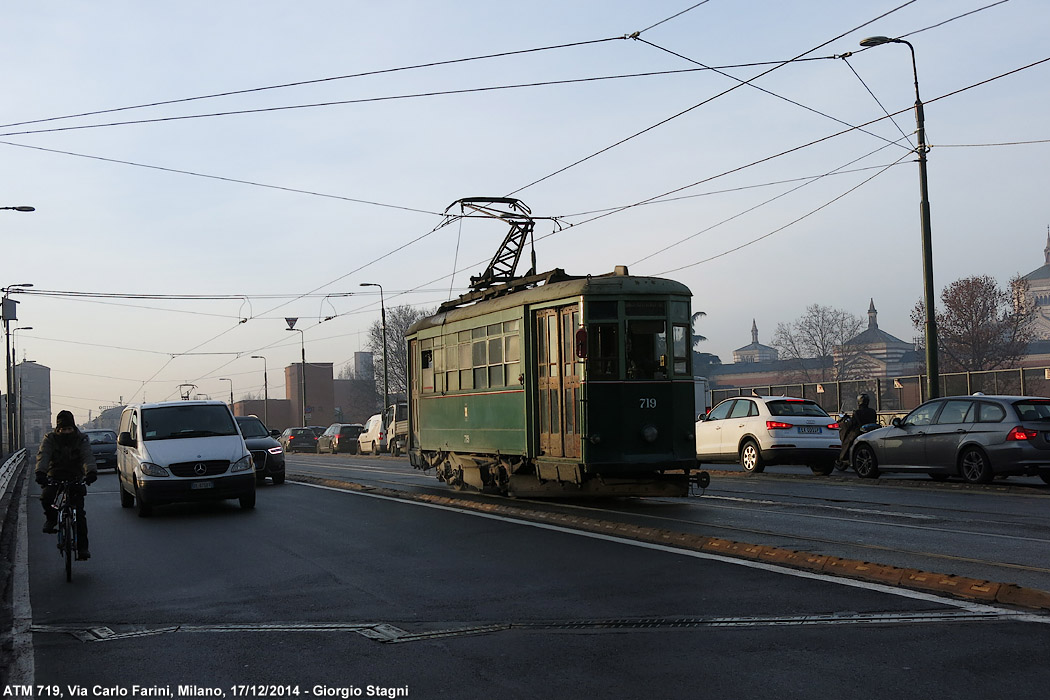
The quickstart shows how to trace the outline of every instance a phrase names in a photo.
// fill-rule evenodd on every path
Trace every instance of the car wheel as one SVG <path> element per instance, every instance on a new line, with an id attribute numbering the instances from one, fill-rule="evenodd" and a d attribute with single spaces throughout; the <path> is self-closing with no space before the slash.
<path id="1" fill-rule="evenodd" d="M 239 504 L 242 509 L 247 510 L 254 509 L 256 502 L 256 493 L 254 489 L 252 491 L 239 497 Z"/>
<path id="2" fill-rule="evenodd" d="M 866 445 L 860 445 L 854 451 L 852 459 L 852 466 L 860 478 L 877 478 L 880 473 L 876 456 L 872 448 Z"/>
<path id="3" fill-rule="evenodd" d="M 282 485 L 285 481 L 285 472 L 282 472 L 272 475 L 272 480 L 274 485 Z"/>
<path id="4" fill-rule="evenodd" d="M 809 465 L 812 472 L 819 475 L 829 475 L 833 473 L 836 467 L 834 462 L 825 462 L 813 465 Z"/>
<path id="5" fill-rule="evenodd" d="M 392 456 L 396 458 L 396 457 L 400 457 L 401 452 L 400 451 L 400 442 L 398 441 L 391 446 L 390 451 Z"/>
<path id="6" fill-rule="evenodd" d="M 988 483 L 992 480 L 994 475 L 990 462 L 985 454 L 978 448 L 971 447 L 966 449 L 959 458 L 959 473 L 968 483 Z"/>
<path id="7" fill-rule="evenodd" d="M 744 444 L 740 452 L 739 459 L 740 463 L 744 470 L 750 473 L 761 473 L 764 469 L 765 465 L 757 445 L 754 441 L 748 439 Z"/>
<path id="8" fill-rule="evenodd" d="M 120 477 L 118 471 L 118 488 L 120 496 L 120 503 L 122 508 L 132 508 L 135 504 L 135 496 L 126 490 Z"/>

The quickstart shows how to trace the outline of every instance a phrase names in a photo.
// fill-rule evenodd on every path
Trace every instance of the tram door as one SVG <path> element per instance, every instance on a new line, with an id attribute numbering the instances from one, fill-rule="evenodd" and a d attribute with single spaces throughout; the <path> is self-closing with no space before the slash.
<path id="1" fill-rule="evenodd" d="M 559 308 L 538 311 L 535 316 L 537 344 L 538 418 L 541 453 L 548 456 L 563 457 L 581 457 L 580 422 L 582 359 L 576 354 L 576 336 L 580 326 L 580 312 L 578 303 Z"/>

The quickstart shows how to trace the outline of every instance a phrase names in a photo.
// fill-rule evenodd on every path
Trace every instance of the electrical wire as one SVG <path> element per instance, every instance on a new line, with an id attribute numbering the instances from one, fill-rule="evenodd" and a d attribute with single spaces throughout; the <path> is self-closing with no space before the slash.
<path id="1" fill-rule="evenodd" d="M 134 105 L 18 122 L 0 125 L 4 129 L 18 126 L 91 116 L 152 107 L 267 91 L 356 78 L 365 77 L 468 62 L 568 48 L 572 48 L 626 39 L 624 36 L 618 36 L 529 49 L 511 51 L 465 58 L 446 60 L 393 68 L 383 69 L 316 79 L 311 79 L 287 83 L 181 98 L 159 101 Z"/>
<path id="2" fill-rule="evenodd" d="M 918 0 L 907 0 L 906 2 L 831 39 L 788 60 L 783 61 L 751 78 L 721 92 L 633 134 L 553 172 L 531 182 L 508 193 L 504 196 L 510 197 L 605 153 L 668 123 L 744 86 L 749 84 L 783 67 L 799 60 L 807 55 L 864 27 L 888 16 L 916 2 Z"/>
<path id="3" fill-rule="evenodd" d="M 853 187 L 820 206 L 776 229 L 719 254 L 686 265 L 656 273 L 659 276 L 682 271 L 723 257 L 766 239 L 812 216 L 842 199 L 870 182 L 893 167 L 895 163 L 889 165 Z M 903 154 L 900 160 L 907 158 L 909 154 Z"/>

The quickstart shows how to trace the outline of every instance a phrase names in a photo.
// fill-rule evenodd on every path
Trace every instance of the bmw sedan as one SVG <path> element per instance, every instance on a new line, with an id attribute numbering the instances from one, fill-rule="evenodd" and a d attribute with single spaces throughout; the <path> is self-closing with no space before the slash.
<path id="1" fill-rule="evenodd" d="M 925 402 L 903 418 L 894 418 L 892 425 L 863 434 L 856 439 L 851 451 L 851 464 L 861 478 L 876 478 L 883 472 L 901 472 L 924 473 L 939 481 L 958 476 L 971 483 L 987 483 L 999 475 L 1036 475 L 1050 485 L 1050 398 L 975 394 L 971 396 L 944 397 Z"/>

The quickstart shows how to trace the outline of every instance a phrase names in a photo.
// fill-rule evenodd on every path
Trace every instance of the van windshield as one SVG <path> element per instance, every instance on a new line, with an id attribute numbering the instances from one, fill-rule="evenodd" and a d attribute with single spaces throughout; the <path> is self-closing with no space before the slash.
<path id="1" fill-rule="evenodd" d="M 142 430 L 144 440 L 155 440 L 238 435 L 238 430 L 226 405 L 202 405 L 168 406 L 142 409 Z"/>

